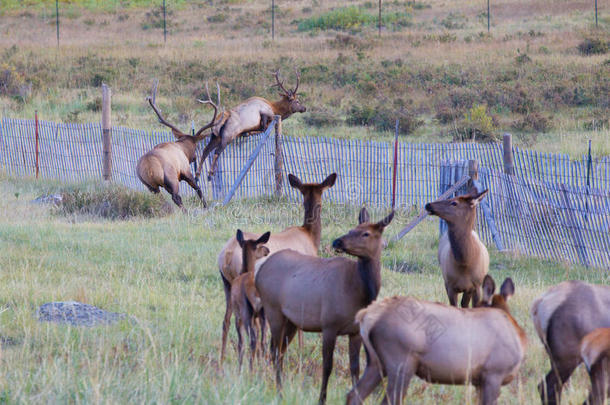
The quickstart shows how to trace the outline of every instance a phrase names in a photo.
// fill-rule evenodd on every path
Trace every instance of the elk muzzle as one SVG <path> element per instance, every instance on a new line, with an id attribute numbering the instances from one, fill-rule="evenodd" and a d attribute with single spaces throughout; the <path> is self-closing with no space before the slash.
<path id="1" fill-rule="evenodd" d="M 435 213 L 431 203 L 427 203 L 425 206 L 426 211 L 430 214 L 433 215 L 435 215 Z"/>
<path id="2" fill-rule="evenodd" d="M 332 246 L 335 251 L 339 253 L 344 252 L 345 252 L 345 248 L 343 242 L 341 238 L 340 238 L 333 240 Z"/>

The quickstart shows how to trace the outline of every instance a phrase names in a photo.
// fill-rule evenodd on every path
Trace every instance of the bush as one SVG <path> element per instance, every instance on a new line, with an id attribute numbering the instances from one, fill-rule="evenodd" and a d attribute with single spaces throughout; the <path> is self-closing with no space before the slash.
<path id="1" fill-rule="evenodd" d="M 581 54 L 586 56 L 598 54 L 604 54 L 608 52 L 610 44 L 610 41 L 606 41 L 600 38 L 596 38 L 590 37 L 591 38 L 586 38 L 578 45 L 578 49 Z"/>
<path id="2" fill-rule="evenodd" d="M 456 127 L 454 131 L 454 140 L 461 141 L 467 140 L 476 141 L 493 141 L 497 140 L 496 132 L 496 125 L 493 118 L 487 114 L 487 106 L 475 104 L 464 116 L 463 120 Z"/>
<path id="3" fill-rule="evenodd" d="M 228 17 L 226 14 L 221 13 L 219 14 L 218 14 L 207 17 L 207 21 L 213 23 L 221 23 L 226 21 Z"/>
<path id="4" fill-rule="evenodd" d="M 335 9 L 317 16 L 308 18 L 300 22 L 298 26 L 298 31 L 325 30 L 333 29 L 338 30 L 350 30 L 355 31 L 360 29 L 365 26 L 374 26 L 378 23 L 378 19 L 377 15 L 368 13 L 362 9 L 356 6 L 348 6 Z M 396 13 L 389 13 L 382 16 L 382 24 L 388 26 L 407 26 L 411 24 L 411 15 L 406 12 L 398 12 Z"/>
<path id="5" fill-rule="evenodd" d="M 395 122 L 397 118 L 400 120 L 399 130 L 399 134 L 407 135 L 413 132 L 419 127 L 423 125 L 423 121 L 419 119 L 415 113 L 409 110 L 402 109 L 395 109 L 387 107 L 385 103 L 376 106 L 368 105 L 359 106 L 354 104 L 350 109 L 346 121 L 347 125 L 358 126 L 372 126 L 381 131 L 394 131 L 395 127 Z"/>
<path id="6" fill-rule="evenodd" d="M 27 83 L 23 74 L 18 71 L 15 67 L 6 63 L 0 63 L 0 95 L 4 95 L 12 97 L 18 98 L 24 101 L 30 96 L 32 87 L 31 83 Z"/>
<path id="7" fill-rule="evenodd" d="M 341 118 L 332 110 L 321 108 L 312 108 L 309 113 L 303 115 L 303 120 L 307 125 L 319 128 L 322 127 L 331 127 L 339 125 L 341 122 Z"/>
<path id="8" fill-rule="evenodd" d="M 514 121 L 512 125 L 513 128 L 521 131 L 525 131 L 546 132 L 551 128 L 551 122 L 550 118 L 548 118 L 538 113 L 534 112 L 526 115 L 523 117 Z"/>
<path id="9" fill-rule="evenodd" d="M 133 217 L 143 217 L 147 218 L 167 215 L 172 209 L 157 195 L 132 190 L 119 186 L 98 185 L 94 186 L 76 186 L 62 191 L 62 202 L 56 209 L 56 214 L 67 215 L 81 215 L 99 217 L 109 219 L 125 219 Z"/>

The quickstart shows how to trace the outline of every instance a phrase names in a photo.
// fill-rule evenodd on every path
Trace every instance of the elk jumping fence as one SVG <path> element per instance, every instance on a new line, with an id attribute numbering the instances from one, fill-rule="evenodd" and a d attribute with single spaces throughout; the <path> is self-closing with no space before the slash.
<path id="1" fill-rule="evenodd" d="M 571 159 L 567 154 L 542 153 L 513 147 L 515 175 L 504 175 L 503 146 L 495 143 L 481 144 L 465 143 L 433 144 L 399 143 L 396 191 L 396 205 L 403 208 L 421 207 L 438 196 L 468 160 L 478 160 L 480 183 L 489 190 L 488 205 L 505 247 L 540 257 L 600 267 L 610 268 L 610 158 L 594 158 L 589 166 L 585 155 L 579 159 Z M 321 180 L 333 171 L 339 174 L 336 185 L 324 194 L 327 200 L 335 203 L 364 204 L 386 206 L 391 205 L 393 145 L 388 142 L 348 140 L 320 137 L 283 137 L 283 177 L 292 173 L 307 181 Z M 63 124 L 39 121 L 38 159 L 36 159 L 35 121 L 3 118 L 0 122 L 0 168 L 9 175 L 32 176 L 36 173 L 36 163 L 41 177 L 75 181 L 101 178 L 103 170 L 102 129 L 100 124 Z M 156 144 L 173 140 L 171 133 L 163 131 L 145 131 L 119 127 L 112 127 L 112 181 L 135 189 L 146 190 L 136 177 L 135 168 L 138 158 Z M 207 190 L 207 199 L 223 200 L 234 183 L 243 165 L 259 142 L 260 135 L 239 139 L 227 148 L 218 161 L 218 168 Z M 275 191 L 274 142 L 270 136 L 235 194 L 236 199 L 273 195 Z M 479 221 L 479 229 L 486 242 L 492 243 L 492 236 L 484 221 Z M 284 195 L 293 202 L 300 198 L 292 188 L 284 187 Z M 182 183 L 180 192 L 184 195 L 195 195 L 191 188 Z"/>

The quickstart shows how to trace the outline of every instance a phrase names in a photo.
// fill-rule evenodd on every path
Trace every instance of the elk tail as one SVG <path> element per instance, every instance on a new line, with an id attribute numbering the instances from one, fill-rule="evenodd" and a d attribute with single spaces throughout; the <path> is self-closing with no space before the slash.
<path id="1" fill-rule="evenodd" d="M 536 299 L 532 305 L 530 313 L 536 331 L 540 339 L 546 348 L 548 348 L 548 330 L 551 319 L 557 309 L 567 298 L 566 286 L 562 283 L 552 288 L 537 299 Z"/>
<path id="2" fill-rule="evenodd" d="M 357 323 L 360 325 L 360 332 L 367 355 L 367 361 L 371 362 L 378 370 L 383 377 L 383 367 L 374 347 L 370 339 L 370 334 L 378 319 L 382 312 L 383 307 L 378 304 L 374 303 L 372 305 L 358 311 L 355 318 Z"/>

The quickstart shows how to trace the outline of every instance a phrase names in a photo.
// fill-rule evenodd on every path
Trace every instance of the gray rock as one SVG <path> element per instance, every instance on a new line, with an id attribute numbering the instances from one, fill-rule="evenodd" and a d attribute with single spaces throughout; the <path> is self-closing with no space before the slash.
<path id="1" fill-rule="evenodd" d="M 89 326 L 106 325 L 111 324 L 126 318 L 125 314 L 109 312 L 91 305 L 73 301 L 67 302 L 56 302 L 46 303 L 40 306 L 36 311 L 39 322 L 52 322 L 69 324 L 75 326 Z"/>
<path id="2" fill-rule="evenodd" d="M 63 196 L 60 194 L 50 194 L 48 195 L 43 195 L 33 200 L 32 199 L 32 203 L 39 204 L 52 204 L 56 206 L 60 205 L 61 204 L 63 200 Z"/>

